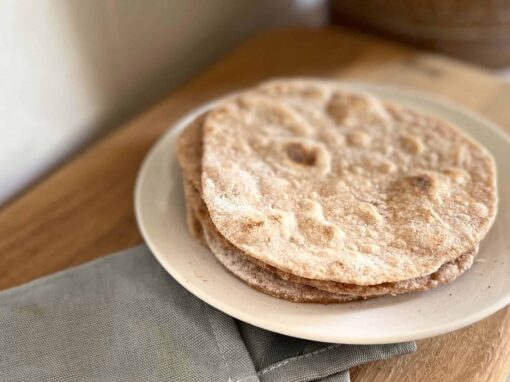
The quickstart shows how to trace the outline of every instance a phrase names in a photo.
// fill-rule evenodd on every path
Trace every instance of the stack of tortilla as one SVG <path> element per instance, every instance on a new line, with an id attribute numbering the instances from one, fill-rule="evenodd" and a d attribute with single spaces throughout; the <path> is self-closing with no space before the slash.
<path id="1" fill-rule="evenodd" d="M 270 295 L 297 302 L 338 303 L 384 295 L 427 290 L 451 282 L 472 266 L 481 241 L 494 221 L 497 209 L 496 171 L 493 158 L 481 145 L 448 123 L 401 106 L 386 103 L 371 95 L 347 89 L 332 81 L 288 79 L 268 82 L 221 101 L 190 124 L 181 135 L 178 142 L 178 157 L 183 173 L 189 227 L 193 235 L 209 248 L 223 266 L 250 286 Z"/>

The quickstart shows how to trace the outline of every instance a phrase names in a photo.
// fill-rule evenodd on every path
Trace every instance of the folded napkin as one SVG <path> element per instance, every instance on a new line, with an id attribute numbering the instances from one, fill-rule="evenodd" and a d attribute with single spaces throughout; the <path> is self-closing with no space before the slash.
<path id="1" fill-rule="evenodd" d="M 7 382 L 22 381 L 81 381 L 229 381 L 233 382 L 276 381 L 349 381 L 348 369 L 359 364 L 413 352 L 416 348 L 414 343 L 359 346 L 321 343 L 293 338 L 266 331 L 234 319 L 207 305 L 184 289 L 162 269 L 144 245 L 0 293 L 0 379 Z"/>

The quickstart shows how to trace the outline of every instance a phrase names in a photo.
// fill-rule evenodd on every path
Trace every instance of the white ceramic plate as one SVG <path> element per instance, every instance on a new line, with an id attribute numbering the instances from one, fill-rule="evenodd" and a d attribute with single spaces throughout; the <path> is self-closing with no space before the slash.
<path id="1" fill-rule="evenodd" d="M 510 169 L 509 165 L 510 143 L 505 134 L 487 120 L 443 100 L 393 88 L 351 83 L 347 85 L 370 91 L 384 99 L 406 105 L 451 121 L 486 146 L 496 158 L 499 174 L 500 208 L 495 224 L 481 245 L 477 261 L 469 271 L 452 284 L 428 292 L 378 298 L 369 301 L 335 305 L 303 304 L 291 303 L 268 296 L 249 287 L 225 270 L 208 250 L 197 243 L 188 232 L 185 220 L 185 207 L 179 167 L 175 155 L 175 141 L 178 134 L 194 117 L 212 105 L 208 104 L 181 119 L 159 141 L 147 156 L 139 173 L 135 194 L 136 215 L 140 229 L 148 245 L 160 263 L 182 286 L 207 303 L 236 318 L 265 329 L 296 337 L 333 343 L 366 344 L 389 343 L 435 336 L 469 325 L 488 316 L 510 303 Z"/>

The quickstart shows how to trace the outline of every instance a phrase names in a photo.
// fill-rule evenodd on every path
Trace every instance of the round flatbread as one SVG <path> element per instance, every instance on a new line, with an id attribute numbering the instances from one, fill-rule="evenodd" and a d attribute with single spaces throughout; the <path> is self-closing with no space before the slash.
<path id="1" fill-rule="evenodd" d="M 255 260 L 257 264 L 275 273 L 283 279 L 297 283 L 311 286 L 315 288 L 333 293 L 367 297 L 372 297 L 385 295 L 389 294 L 393 295 L 424 291 L 451 283 L 471 267 L 478 251 L 478 247 L 444 264 L 436 271 L 429 275 L 411 279 L 394 282 L 390 282 L 373 285 L 359 285 L 320 280 L 308 279 L 293 275 L 285 272 L 261 262 Z"/>
<path id="2" fill-rule="evenodd" d="M 265 84 L 222 102 L 209 111 L 204 121 L 202 169 L 202 195 L 214 225 L 228 241 L 248 255 L 285 272 L 304 278 L 360 285 L 371 285 L 407 280 L 432 274 L 446 263 L 474 249 L 490 227 L 496 214 L 497 200 L 495 166 L 491 155 L 479 144 L 446 122 L 404 108 L 386 104 L 372 96 L 347 90 L 332 82 L 282 80 Z"/>
<path id="3" fill-rule="evenodd" d="M 397 282 L 368 286 L 362 286 L 326 281 L 306 279 L 285 272 L 249 257 L 226 240 L 213 225 L 206 207 L 200 195 L 200 184 L 202 145 L 202 125 L 204 118 L 200 117 L 191 124 L 184 132 L 179 139 L 178 152 L 180 162 L 185 174 L 185 190 L 190 231 L 201 241 L 210 247 L 220 262 L 228 269 L 244 281 L 251 280 L 257 280 L 259 291 L 265 288 L 266 293 L 288 299 L 293 292 L 301 302 L 314 291 L 296 289 L 295 285 L 284 284 L 274 279 L 275 274 L 280 278 L 294 283 L 306 285 L 335 294 L 362 296 L 367 297 L 388 294 L 398 294 L 431 289 L 453 281 L 471 266 L 476 255 L 478 248 L 460 256 L 454 260 L 442 265 L 436 272 L 423 277 Z M 314 296 L 323 303 L 327 303 L 329 296 Z M 296 296 L 290 301 L 299 301 Z M 273 293 L 266 292 L 271 289 Z"/>

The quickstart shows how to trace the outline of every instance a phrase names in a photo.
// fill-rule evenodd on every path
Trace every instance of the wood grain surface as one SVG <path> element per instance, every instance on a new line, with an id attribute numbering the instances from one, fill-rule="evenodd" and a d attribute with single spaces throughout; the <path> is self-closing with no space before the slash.
<path id="1" fill-rule="evenodd" d="M 183 86 L 147 112 L 123 126 L 66 164 L 0 211 L 0 289 L 5 289 L 142 242 L 133 214 L 133 189 L 136 175 L 142 160 L 153 143 L 175 120 L 200 103 L 229 91 L 251 85 L 270 77 L 299 75 L 333 77 L 413 88 L 448 98 L 476 110 L 505 128 L 510 129 L 510 86 L 495 76 L 471 66 L 340 29 L 313 30 L 305 29 L 287 29 L 268 32 L 250 40 L 211 68 Z M 443 336 L 419 341 L 417 353 L 392 360 L 377 362 L 354 369 L 352 373 L 352 381 L 504 381 L 510 367 L 510 309 L 507 308 L 472 326 Z"/>

